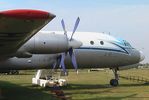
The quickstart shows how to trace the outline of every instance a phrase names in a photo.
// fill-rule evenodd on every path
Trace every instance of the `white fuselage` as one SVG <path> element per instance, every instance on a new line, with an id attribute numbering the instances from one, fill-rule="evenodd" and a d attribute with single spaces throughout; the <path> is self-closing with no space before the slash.
<path id="1" fill-rule="evenodd" d="M 129 65 L 137 64 L 138 63 L 144 59 L 143 55 L 137 50 L 130 46 L 130 44 L 126 41 L 117 39 L 109 35 L 101 33 L 87 32 L 76 32 L 74 35 L 73 39 L 77 40 L 82 42 L 82 46 L 76 49 L 74 49 L 77 61 L 78 67 L 81 68 L 94 68 L 92 67 L 99 68 L 106 68 L 121 67 Z M 0 62 L 0 69 L 33 69 L 38 68 L 53 68 L 53 64 L 56 60 L 60 53 L 65 52 L 68 48 L 66 38 L 64 34 L 63 36 L 63 32 L 54 32 L 44 31 L 38 33 L 34 36 L 21 47 L 14 55 L 16 56 Z M 67 68 L 72 68 L 71 65 L 70 58 L 71 57 L 67 56 L 65 62 Z M 68 32 L 68 36 L 69 34 L 71 32 Z"/>

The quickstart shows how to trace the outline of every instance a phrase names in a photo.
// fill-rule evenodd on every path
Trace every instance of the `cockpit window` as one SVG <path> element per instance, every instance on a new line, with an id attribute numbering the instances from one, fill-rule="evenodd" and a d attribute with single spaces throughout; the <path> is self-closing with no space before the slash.
<path id="1" fill-rule="evenodd" d="M 133 48 L 130 44 L 130 43 L 125 40 L 124 40 L 120 38 L 116 39 L 120 42 L 117 42 L 121 45 L 124 45 L 122 46 Z"/>
<path id="2" fill-rule="evenodd" d="M 124 45 L 130 47 L 132 47 L 129 42 L 125 41 L 127 40 L 122 40 L 124 41 Z"/>

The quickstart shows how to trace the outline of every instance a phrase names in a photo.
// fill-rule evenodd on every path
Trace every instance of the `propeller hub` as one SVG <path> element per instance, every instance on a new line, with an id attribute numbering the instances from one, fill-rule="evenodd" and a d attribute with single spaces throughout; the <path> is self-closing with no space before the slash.
<path id="1" fill-rule="evenodd" d="M 82 42 L 74 39 L 73 39 L 69 41 L 68 42 L 68 46 L 69 50 L 70 48 L 74 49 L 78 48 L 82 46 Z"/>

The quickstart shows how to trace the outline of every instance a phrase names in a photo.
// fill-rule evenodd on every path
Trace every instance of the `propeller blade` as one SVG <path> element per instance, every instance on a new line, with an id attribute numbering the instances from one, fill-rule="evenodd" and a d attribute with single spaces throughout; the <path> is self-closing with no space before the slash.
<path id="1" fill-rule="evenodd" d="M 79 46 L 79 47 L 83 44 L 77 41 L 73 40 L 72 39 L 74 34 L 79 24 L 80 20 L 80 18 L 78 17 L 75 23 L 75 25 L 71 36 L 70 40 L 68 40 L 67 33 L 65 26 L 64 20 L 62 18 L 61 22 L 64 33 L 64 34 L 66 37 L 67 38 L 70 49 L 64 53 L 63 53 L 59 56 L 60 58 L 59 57 L 56 63 L 57 64 L 53 64 L 53 68 L 55 68 L 56 65 L 59 65 L 62 69 L 66 76 L 66 73 L 67 75 L 66 70 L 65 63 L 64 63 L 66 55 L 67 55 L 67 52 L 69 52 L 69 56 L 70 55 L 73 66 L 76 70 L 77 72 L 77 68 L 78 68 L 76 59 L 75 55 L 73 51 L 73 48 L 75 48 Z"/>
<path id="2" fill-rule="evenodd" d="M 62 18 L 61 22 L 63 30 L 65 35 L 68 35 L 66 34 L 67 32 L 65 26 L 64 20 Z"/>
<path id="3" fill-rule="evenodd" d="M 62 52 L 61 57 L 60 65 L 63 70 L 63 71 L 66 75 L 66 69 L 64 61 L 65 61 L 65 56 L 66 56 L 64 52 L 63 54 Z"/>
<path id="4" fill-rule="evenodd" d="M 75 25 L 71 36 L 70 40 L 72 40 L 72 38 L 79 24 L 80 20 L 80 18 L 78 17 L 75 23 Z"/>
<path id="5" fill-rule="evenodd" d="M 69 51 L 69 55 L 70 55 L 73 66 L 77 72 L 78 67 L 75 55 L 73 49 L 70 49 Z"/>
<path id="6" fill-rule="evenodd" d="M 59 58 L 58 56 L 53 64 L 53 69 L 54 69 L 58 66 L 60 66 L 61 56 L 59 56 Z"/>
<path id="7" fill-rule="evenodd" d="M 56 61 L 53 65 L 53 69 L 52 67 L 53 71 L 56 67 L 57 63 Z"/>

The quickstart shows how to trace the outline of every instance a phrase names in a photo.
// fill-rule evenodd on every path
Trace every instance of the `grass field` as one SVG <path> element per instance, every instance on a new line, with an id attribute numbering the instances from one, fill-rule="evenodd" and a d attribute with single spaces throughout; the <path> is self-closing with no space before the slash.
<path id="1" fill-rule="evenodd" d="M 111 87 L 109 84 L 109 80 L 114 77 L 113 76 L 112 72 L 109 70 L 102 71 L 96 72 L 89 72 L 88 74 L 87 70 L 80 70 L 78 75 L 77 76 L 75 72 L 69 72 L 69 76 L 65 77 L 68 82 L 69 83 L 67 87 L 63 87 L 63 89 L 66 94 L 66 95 L 71 96 L 73 100 L 149 100 L 149 84 L 145 84 L 141 82 L 133 81 L 122 79 L 120 79 L 119 83 L 121 84 L 117 87 Z M 31 80 L 34 74 L 34 72 L 28 71 L 23 72 L 25 71 L 21 72 L 21 75 L 1 75 L 0 78 L 0 86 L 2 94 L 5 100 L 59 100 L 52 96 L 52 95 L 50 91 L 50 87 L 45 89 L 40 87 L 33 87 L 31 83 Z M 137 76 L 142 76 L 149 79 L 149 69 L 130 69 L 132 70 L 128 70 L 122 71 L 121 70 L 120 75 L 126 76 L 130 75 Z"/>

